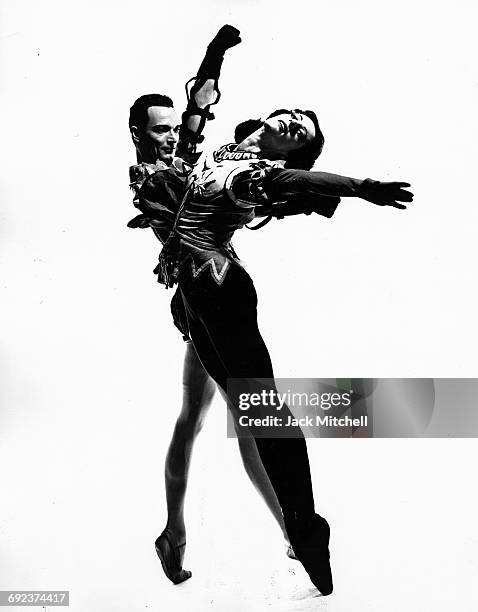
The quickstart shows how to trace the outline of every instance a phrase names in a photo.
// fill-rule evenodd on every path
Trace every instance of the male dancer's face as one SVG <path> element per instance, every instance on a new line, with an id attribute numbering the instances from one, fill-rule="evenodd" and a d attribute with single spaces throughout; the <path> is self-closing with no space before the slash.
<path id="1" fill-rule="evenodd" d="M 173 160 L 179 136 L 179 131 L 180 125 L 179 118 L 174 108 L 159 106 L 152 106 L 148 108 L 148 120 L 143 133 L 136 132 L 138 140 L 136 144 L 141 155 L 142 161 L 149 163 L 163 162 L 170 166 Z"/>

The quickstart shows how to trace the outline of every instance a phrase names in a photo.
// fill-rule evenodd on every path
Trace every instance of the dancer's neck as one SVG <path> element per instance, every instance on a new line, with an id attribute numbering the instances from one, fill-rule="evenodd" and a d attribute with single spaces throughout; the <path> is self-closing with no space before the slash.
<path id="1" fill-rule="evenodd" d="M 283 153 L 269 147 L 266 145 L 264 137 L 264 127 L 261 127 L 250 135 L 240 143 L 239 143 L 236 150 L 251 152 L 260 155 L 260 157 L 272 160 L 282 159 L 286 159 L 286 155 Z"/>

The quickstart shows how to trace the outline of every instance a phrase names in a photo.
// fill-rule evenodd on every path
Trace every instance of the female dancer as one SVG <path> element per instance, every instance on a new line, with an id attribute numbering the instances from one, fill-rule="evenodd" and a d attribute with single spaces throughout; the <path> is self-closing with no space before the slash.
<path id="1" fill-rule="evenodd" d="M 251 278 L 227 248 L 234 231 L 254 219 L 254 208 L 264 202 L 272 206 L 292 195 L 358 197 L 378 205 L 405 208 L 404 202 L 412 202 L 413 195 L 404 189 L 408 183 L 359 180 L 328 173 L 308 171 L 321 151 L 323 138 L 314 112 L 296 110 L 285 112 L 281 110 L 271 114 L 261 127 L 237 145 L 226 145 L 207 158 L 196 171 L 160 257 L 157 279 L 168 287 L 178 283 L 186 312 L 189 332 L 196 351 L 206 370 L 227 395 L 227 378 L 258 379 L 273 379 L 274 375 L 269 355 L 257 326 L 257 296 Z M 295 438 L 282 439 L 256 438 L 257 449 L 280 504 L 286 528 L 295 552 L 316 587 L 325 595 L 333 590 L 328 547 L 330 530 L 327 521 L 315 513 L 314 502 L 305 440 L 299 430 Z M 157 183 L 146 181 L 141 195 L 145 206 L 162 196 Z M 231 404 L 235 398 L 228 395 Z"/>
<path id="2" fill-rule="evenodd" d="M 211 119 L 210 106 L 219 100 L 218 80 L 225 50 L 240 43 L 239 31 L 231 26 L 223 26 L 208 47 L 206 55 L 188 92 L 188 104 L 179 127 L 174 120 L 176 116 L 170 98 L 154 94 L 140 97 L 131 108 L 130 127 L 139 163 L 130 169 L 131 185 L 138 194 L 147 178 L 154 183 L 157 172 L 162 186 L 167 185 L 169 195 L 184 192 L 183 183 L 190 169 L 186 163 L 193 164 L 197 159 L 196 145 L 203 140 L 202 132 L 207 119 Z M 201 429 L 215 392 L 215 384 L 200 362 L 189 335 L 182 297 L 178 290 L 171 301 L 171 309 L 176 327 L 180 330 L 186 343 L 183 371 L 183 397 L 181 410 L 175 425 L 165 462 L 165 482 L 168 517 L 166 527 L 154 544 L 168 578 L 176 584 L 191 577 L 191 572 L 182 569 L 185 546 L 184 504 L 191 456 L 195 439 Z M 289 557 L 295 558 L 286 532 L 282 514 L 276 496 L 261 462 L 253 438 L 238 437 L 241 456 L 247 474 L 271 511 L 283 533 Z M 155 205 L 151 201 L 147 210 L 143 205 L 143 200 L 135 199 L 135 203 L 144 213 L 130 220 L 129 227 L 152 227 L 159 239 L 165 241 L 164 226 L 167 213 L 162 207 L 162 216 L 157 214 L 162 204 L 154 210 L 155 218 L 150 214 Z M 159 124 L 148 124 L 149 107 L 160 107 Z M 230 245 L 231 256 L 236 257 Z M 173 152 L 177 143 L 176 158 Z"/>

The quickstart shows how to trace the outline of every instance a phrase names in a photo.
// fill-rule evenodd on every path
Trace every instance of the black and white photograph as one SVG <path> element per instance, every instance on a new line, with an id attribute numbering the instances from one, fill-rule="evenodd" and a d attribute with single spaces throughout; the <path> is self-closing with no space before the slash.
<path id="1" fill-rule="evenodd" d="M 117 0 L 4 0 L 0 5 L 2 144 L 0 199 L 2 338 L 1 346 L 0 451 L 2 502 L 0 509 L 0 610 L 69 608 L 73 612 L 267 612 L 476 612 L 478 608 L 478 499 L 474 476 L 478 458 L 477 198 L 474 189 L 478 148 L 477 6 L 473 1 L 273 0 Z"/>

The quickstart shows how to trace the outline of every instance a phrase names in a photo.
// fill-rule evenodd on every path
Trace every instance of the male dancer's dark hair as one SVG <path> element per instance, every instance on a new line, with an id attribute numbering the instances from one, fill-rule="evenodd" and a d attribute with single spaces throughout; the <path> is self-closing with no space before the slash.
<path id="1" fill-rule="evenodd" d="M 130 108 L 129 123 L 129 127 L 135 126 L 142 130 L 146 127 L 148 120 L 148 109 L 152 106 L 160 106 L 168 108 L 173 108 L 174 105 L 172 99 L 168 96 L 154 93 L 140 96 Z"/>

